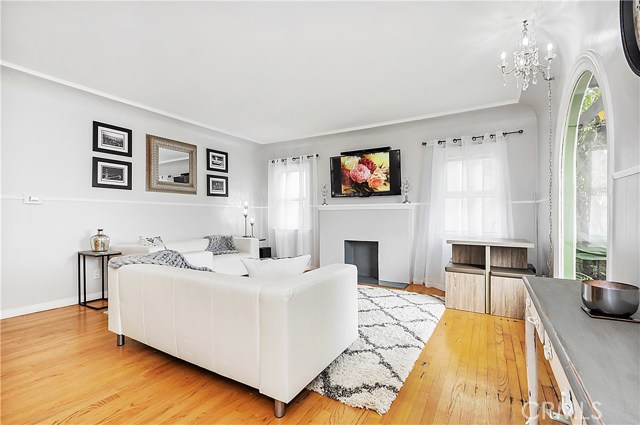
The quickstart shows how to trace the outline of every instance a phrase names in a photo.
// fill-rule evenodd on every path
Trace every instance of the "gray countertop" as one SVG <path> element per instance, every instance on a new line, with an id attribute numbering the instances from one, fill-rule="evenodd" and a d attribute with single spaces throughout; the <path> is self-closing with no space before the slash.
<path id="1" fill-rule="evenodd" d="M 453 239 L 454 238 L 446 240 L 446 243 L 450 244 L 465 245 L 492 246 L 499 247 L 524 248 L 534 248 L 535 245 L 530 241 L 523 239 L 492 238 L 475 238 Z"/>
<path id="2" fill-rule="evenodd" d="M 594 407 L 599 411 L 603 424 L 640 424 L 640 324 L 591 318 L 581 310 L 581 285 L 580 281 L 525 276 L 524 280 L 526 288 L 539 315 L 543 326 L 550 340 L 589 425 L 601 423 L 595 414 Z"/>

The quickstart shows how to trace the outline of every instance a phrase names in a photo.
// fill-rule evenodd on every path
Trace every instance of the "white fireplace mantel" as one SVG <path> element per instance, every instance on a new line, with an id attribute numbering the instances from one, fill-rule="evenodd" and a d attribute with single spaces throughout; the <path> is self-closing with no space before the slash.
<path id="1" fill-rule="evenodd" d="M 418 203 L 406 203 L 408 204 L 400 203 L 381 203 L 377 204 L 350 204 L 328 205 L 323 205 L 317 207 L 319 211 L 351 210 L 365 210 L 380 209 L 384 210 L 393 209 L 401 209 L 410 210 L 419 205 Z"/>
<path id="2" fill-rule="evenodd" d="M 379 279 L 390 282 L 409 283 L 410 279 L 411 256 L 413 240 L 413 218 L 414 204 L 346 204 L 323 206 L 319 207 L 320 265 L 322 266 L 334 263 L 344 263 L 345 240 L 378 241 L 378 249 Z"/>

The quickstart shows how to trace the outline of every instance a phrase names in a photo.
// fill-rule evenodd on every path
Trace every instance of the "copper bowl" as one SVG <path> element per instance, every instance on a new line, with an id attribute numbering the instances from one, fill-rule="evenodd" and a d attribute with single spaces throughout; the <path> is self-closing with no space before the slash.
<path id="1" fill-rule="evenodd" d="M 629 316 L 635 313 L 640 304 L 640 291 L 638 287 L 629 284 L 598 280 L 586 280 L 582 282 L 582 300 L 585 306 L 591 310 L 594 311 L 616 316 Z"/>

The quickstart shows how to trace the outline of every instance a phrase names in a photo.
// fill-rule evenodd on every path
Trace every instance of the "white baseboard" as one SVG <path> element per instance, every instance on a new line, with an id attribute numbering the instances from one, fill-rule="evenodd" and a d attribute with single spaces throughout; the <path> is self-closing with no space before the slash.
<path id="1" fill-rule="evenodd" d="M 4 319 L 34 313 L 77 304 L 78 299 L 76 296 L 37 304 L 0 310 L 0 319 Z M 101 297 L 102 293 L 100 292 L 93 293 L 89 293 L 87 296 L 88 299 L 93 299 Z"/>

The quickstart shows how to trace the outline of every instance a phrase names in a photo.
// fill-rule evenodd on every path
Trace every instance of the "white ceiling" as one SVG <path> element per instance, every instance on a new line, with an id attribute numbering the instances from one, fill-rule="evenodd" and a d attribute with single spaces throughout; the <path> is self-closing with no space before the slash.
<path id="1" fill-rule="evenodd" d="M 307 2 L 2 2 L 2 60 L 4 65 L 20 67 L 197 122 L 213 129 L 260 143 L 269 143 L 429 117 L 517 102 L 520 93 L 512 82 L 504 88 L 498 65 L 500 51 L 514 48 L 523 18 L 532 18 L 540 4 L 525 2 L 355 2 L 351 3 Z"/>

